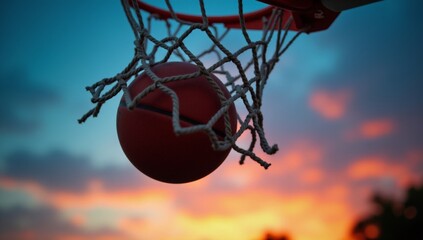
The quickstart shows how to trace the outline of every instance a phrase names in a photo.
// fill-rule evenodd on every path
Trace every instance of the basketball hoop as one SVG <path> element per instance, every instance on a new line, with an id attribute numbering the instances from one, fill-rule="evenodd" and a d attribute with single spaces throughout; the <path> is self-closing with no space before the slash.
<path id="1" fill-rule="evenodd" d="M 163 87 L 166 83 L 176 81 L 183 81 L 194 77 L 203 76 L 210 78 L 211 73 L 221 76 L 231 98 L 221 98 L 221 109 L 215 113 L 207 123 L 185 127 L 174 124 L 173 129 L 176 135 L 190 134 L 201 131 L 207 133 L 213 147 L 216 151 L 222 151 L 231 148 L 241 154 L 240 161 L 242 165 L 248 156 L 266 169 L 271 165 L 256 154 L 256 145 L 258 141 L 263 152 L 270 155 L 278 151 L 277 145 L 270 145 L 266 139 L 263 123 L 262 104 L 263 92 L 270 74 L 281 57 L 296 39 L 303 33 L 308 33 L 327 29 L 339 14 L 324 7 L 320 1 L 303 1 L 311 4 L 295 6 L 291 8 L 282 1 L 273 0 L 263 1 L 273 3 L 278 2 L 279 6 L 272 6 L 250 13 L 244 13 L 242 0 L 238 0 L 238 14 L 233 16 L 213 17 L 208 16 L 203 0 L 198 0 L 201 11 L 197 16 L 177 13 L 169 0 L 165 0 L 167 6 L 166 10 L 145 3 L 140 0 L 121 0 L 126 16 L 135 36 L 135 52 L 133 58 L 125 69 L 113 77 L 103 79 L 86 88 L 92 95 L 91 101 L 96 106 L 79 119 L 79 123 L 85 122 L 89 117 L 96 117 L 104 103 L 123 91 L 123 101 L 128 109 L 132 109 L 145 97 L 155 90 Z M 198 72 L 161 78 L 150 69 L 156 65 L 176 60 L 183 62 L 188 62 L 198 66 Z M 128 84 L 140 74 L 147 74 L 154 82 L 143 91 L 135 96 L 129 95 Z M 212 42 L 211 46 L 198 53 L 194 53 L 186 39 L 195 32 L 200 32 Z M 245 108 L 245 116 L 238 115 L 239 128 L 232 134 L 228 118 L 228 107 L 235 103 L 242 104 Z M 243 45 L 234 50 L 229 50 L 228 46 L 222 43 L 231 29 L 236 29 L 244 40 Z M 224 138 L 219 138 L 213 130 L 212 126 L 219 118 L 224 118 L 226 126 Z M 156 37 L 152 24 L 163 23 L 167 31 L 167 36 L 162 38 Z M 241 148 L 236 141 L 247 131 L 252 136 L 248 148 Z M 172 118 L 174 122 L 179 120 L 178 102 L 174 101 Z M 251 39 L 251 31 L 261 31 L 260 39 Z M 250 56 L 248 61 L 240 58 L 246 55 Z M 211 64 L 205 60 L 209 61 L 211 55 L 214 60 Z M 215 93 L 221 96 L 221 92 L 217 89 Z M 287 31 L 296 31 L 292 36 Z M 170 90 L 169 95 L 175 94 Z"/>

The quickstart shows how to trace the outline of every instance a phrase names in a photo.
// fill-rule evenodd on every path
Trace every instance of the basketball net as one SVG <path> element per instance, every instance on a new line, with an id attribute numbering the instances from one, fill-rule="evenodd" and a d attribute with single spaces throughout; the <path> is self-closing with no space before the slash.
<path id="1" fill-rule="evenodd" d="M 187 134 L 202 131 L 207 133 L 215 150 L 220 151 L 230 148 L 241 154 L 240 165 L 249 157 L 267 169 L 270 165 L 256 154 L 255 148 L 258 141 L 263 152 L 270 155 L 278 151 L 278 145 L 270 145 L 266 139 L 263 124 L 262 102 L 263 92 L 270 74 L 281 57 L 297 37 L 308 29 L 299 29 L 292 37 L 288 37 L 288 31 L 293 23 L 292 16 L 285 16 L 286 12 L 279 8 L 273 7 L 269 13 L 261 19 L 261 37 L 257 40 L 252 40 L 249 31 L 258 31 L 248 29 L 243 10 L 243 0 L 238 0 L 238 9 L 239 19 L 234 31 L 239 31 L 244 40 L 244 45 L 235 50 L 230 51 L 222 42 L 228 34 L 231 29 L 218 23 L 210 23 L 206 11 L 203 0 L 199 0 L 201 12 L 201 21 L 194 22 L 180 18 L 173 8 L 169 0 L 165 0 L 170 17 L 165 17 L 142 10 L 136 0 L 121 0 L 126 16 L 135 36 L 135 52 L 133 58 L 123 71 L 112 77 L 103 79 L 86 88 L 92 95 L 91 101 L 96 105 L 79 119 L 79 123 L 83 123 L 90 117 L 97 117 L 103 104 L 121 92 L 128 109 L 133 109 L 141 99 L 157 89 L 161 90 L 171 97 L 173 103 L 172 122 L 174 131 L 176 135 Z M 178 97 L 172 89 L 166 87 L 165 83 L 192 78 L 202 76 L 207 78 L 221 100 L 221 109 L 205 124 L 183 127 L 179 123 L 179 112 Z M 150 70 L 153 65 L 176 59 L 180 61 L 189 62 L 198 65 L 199 71 L 191 74 L 173 76 L 160 78 Z M 127 85 L 141 73 L 146 74 L 155 82 L 136 96 L 130 96 Z M 201 32 L 213 43 L 202 52 L 196 53 L 186 43 L 186 39 L 195 32 Z M 234 135 L 231 134 L 231 127 L 227 110 L 234 102 L 245 106 L 245 114 L 238 115 L 239 127 Z M 229 99 L 225 98 L 222 92 L 210 77 L 211 73 L 217 75 L 224 83 L 231 95 Z M 225 139 L 219 138 L 212 128 L 221 116 L 225 121 Z M 156 37 L 153 27 L 158 22 L 164 24 L 168 36 L 160 39 Z M 237 140 L 246 132 L 251 135 L 247 149 L 238 145 Z M 241 56 L 249 55 L 249 60 L 240 60 Z M 210 64 L 210 55 L 215 61 Z"/>

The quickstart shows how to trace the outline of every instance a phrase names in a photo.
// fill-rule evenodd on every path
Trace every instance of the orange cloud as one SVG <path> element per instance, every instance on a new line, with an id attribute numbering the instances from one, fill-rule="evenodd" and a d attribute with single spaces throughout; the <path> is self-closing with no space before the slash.
<path id="1" fill-rule="evenodd" d="M 347 216 L 350 216 L 348 212 L 348 207 L 341 201 L 329 197 L 323 192 L 321 198 L 313 194 L 304 193 L 293 196 L 278 194 L 272 191 L 264 191 L 256 190 L 233 194 L 228 194 L 216 196 L 208 200 L 204 199 L 204 204 L 210 207 L 210 212 L 207 214 L 197 215 L 187 211 L 182 211 L 177 214 L 173 222 L 178 229 L 189 230 L 189 234 L 184 237 L 175 237 L 172 239 L 258 239 L 266 231 L 278 232 L 283 231 L 287 231 L 298 240 L 315 239 L 330 239 L 335 236 L 342 237 L 348 229 L 350 223 Z"/>
<path id="2" fill-rule="evenodd" d="M 347 106 L 351 99 L 351 92 L 343 90 L 337 91 L 318 90 L 313 92 L 309 99 L 309 106 L 316 112 L 323 117 L 330 120 L 336 120 L 342 118 L 345 114 Z"/>
<path id="3" fill-rule="evenodd" d="M 6 177 L 0 177 L 0 187 L 6 189 L 23 189 L 35 195 L 42 195 L 44 191 L 43 190 L 42 186 L 35 182 L 29 181 L 18 181 L 12 178 Z"/>
<path id="4" fill-rule="evenodd" d="M 308 169 L 303 172 L 300 177 L 301 181 L 308 184 L 318 183 L 322 181 L 324 177 L 324 173 L 321 169 L 315 168 L 311 169 Z"/>
<path id="5" fill-rule="evenodd" d="M 211 180 L 211 182 L 224 184 L 225 187 L 229 187 L 237 189 L 249 188 L 256 183 L 261 182 L 261 183 L 266 182 L 269 177 L 277 178 L 288 174 L 297 176 L 291 180 L 309 184 L 320 182 L 324 177 L 324 169 L 322 169 L 320 165 L 325 150 L 320 146 L 308 140 L 299 140 L 286 147 L 273 155 L 258 155 L 272 164 L 267 170 L 263 169 L 259 164 L 248 158 L 245 162 L 245 164 L 240 166 L 238 163 L 238 156 L 233 155 L 215 172 L 207 178 Z"/>
<path id="6" fill-rule="evenodd" d="M 347 172 L 348 176 L 354 179 L 368 179 L 379 178 L 384 179 L 388 178 L 398 182 L 402 187 L 412 182 L 419 180 L 419 175 L 415 173 L 412 169 L 408 164 L 401 163 L 394 163 L 388 159 L 382 156 L 367 156 L 357 160 L 348 168 Z"/>
<path id="7" fill-rule="evenodd" d="M 345 200 L 348 196 L 348 189 L 341 186 L 336 186 L 320 189 L 316 192 L 299 190 L 296 194 L 284 194 L 276 189 L 269 188 L 265 189 L 243 187 L 239 190 L 231 191 L 223 189 L 209 189 L 210 185 L 203 185 L 203 189 L 193 185 L 163 185 L 130 190 L 114 191 L 110 192 L 103 188 L 99 181 L 92 181 L 86 192 L 61 192 L 42 190 L 45 196 L 44 201 L 60 210 L 65 218 L 76 227 L 90 231 L 100 231 L 104 226 L 129 237 L 119 239 L 182 239 L 186 240 L 203 239 L 259 239 L 266 231 L 279 232 L 287 232 L 297 240 L 315 239 L 319 240 L 332 239 L 341 239 L 349 230 L 351 215 L 350 208 Z M 320 155 L 316 152 L 311 151 L 302 155 L 292 153 L 288 154 L 293 159 L 301 159 L 302 165 L 318 160 Z M 59 239 L 84 239 L 84 236 L 64 236 Z M 246 176 L 242 176 L 247 183 L 261 176 L 253 174 L 252 180 Z M 311 175 L 310 179 L 318 179 L 319 172 L 305 174 Z M 10 186 L 14 184 L 9 182 L 5 185 Z M 250 164 L 252 169 L 257 166 Z M 197 212 L 200 208 L 201 213 Z"/>
<path id="8" fill-rule="evenodd" d="M 87 217 L 85 215 L 79 214 L 74 214 L 69 217 L 69 222 L 75 226 L 78 227 L 83 227 L 87 225 Z"/>
<path id="9" fill-rule="evenodd" d="M 286 232 L 296 240 L 308 240 L 345 239 L 359 206 L 352 206 L 351 196 L 362 195 L 362 189 L 347 184 L 352 180 L 391 176 L 396 179 L 417 176 L 413 173 L 411 164 L 419 160 L 422 152 L 412 151 L 406 155 L 406 162 L 390 164 L 384 156 L 372 156 L 360 158 L 346 170 L 345 177 L 337 177 L 345 174 L 330 172 L 321 165 L 326 150 L 315 144 L 305 141 L 300 141 L 271 157 L 275 160 L 270 170 L 263 170 L 256 163 L 249 161 L 243 166 L 237 166 L 236 159 L 229 160 L 211 176 L 202 181 L 191 184 L 173 185 L 152 182 L 137 189 L 127 189 L 108 191 L 99 180 L 92 180 L 84 192 L 60 192 L 27 183 L 21 184 L 9 179 L 0 179 L 0 187 L 21 188 L 42 195 L 45 203 L 59 209 L 65 219 L 77 228 L 89 231 L 101 231 L 102 227 L 110 228 L 129 238 L 118 238 L 123 240 L 138 239 L 193 239 L 260 239 L 265 232 Z M 293 191 L 285 190 L 283 181 L 278 185 L 266 185 L 268 179 L 279 182 L 286 173 L 293 177 L 288 181 L 297 181 L 299 187 Z M 309 188 L 306 184 L 316 184 Z"/>
<path id="10" fill-rule="evenodd" d="M 359 130 L 361 137 L 369 139 L 381 137 L 388 135 L 393 132 L 395 126 L 393 121 L 389 119 L 378 119 L 376 120 L 370 120 L 365 122 L 361 124 Z"/>
<path id="11" fill-rule="evenodd" d="M 313 174 L 316 181 L 318 176 L 317 169 L 319 167 L 320 161 L 323 157 L 324 149 L 316 144 L 305 141 L 300 141 L 274 155 L 271 159 L 272 165 L 268 170 L 268 174 L 276 175 L 280 176 L 286 174 L 293 173 L 297 173 L 299 177 L 302 174 L 304 179 L 308 177 L 309 181 Z M 311 169 L 315 170 L 307 171 Z M 308 175 L 307 177 L 304 175 Z"/>
<path id="12" fill-rule="evenodd" d="M 223 164 L 223 166 L 219 169 L 212 175 L 208 178 L 215 182 L 222 182 L 225 186 L 237 189 L 248 189 L 253 183 L 258 181 L 260 178 L 265 177 L 268 171 L 264 169 L 258 164 L 249 159 L 242 165 L 238 164 L 239 159 L 238 156 L 227 159 L 228 162 Z"/>
<path id="13" fill-rule="evenodd" d="M 344 199 L 346 194 L 342 188 L 329 188 L 318 193 L 308 192 L 286 195 L 272 189 L 262 190 L 258 188 L 243 188 L 238 191 L 213 190 L 194 187 L 186 185 L 165 185 L 158 187 L 109 192 L 97 181 L 93 181 L 87 191 L 78 193 L 41 190 L 45 196 L 44 201 L 56 208 L 60 209 L 66 219 L 76 227 L 90 231 L 100 230 L 104 227 L 112 227 L 114 231 L 120 232 L 131 239 L 204 239 L 258 239 L 267 231 L 278 232 L 282 231 L 288 232 L 298 240 L 340 238 L 347 232 L 350 225 L 349 208 Z M 190 198 L 197 207 L 189 204 L 181 205 L 179 201 L 184 201 Z M 64 239 L 84 239 L 84 236 L 60 236 Z M 203 209 L 201 215 L 196 212 L 199 206 Z M 20 187 L 10 182 L 5 185 Z"/>
<path id="14" fill-rule="evenodd" d="M 145 208 L 155 209 L 166 205 L 164 204 L 170 200 L 171 196 L 168 192 L 150 188 L 150 189 L 126 191 L 118 191 L 110 192 L 100 187 L 98 187 L 81 194 L 69 192 L 56 192 L 52 193 L 49 200 L 51 204 L 59 208 L 72 208 L 77 207 L 81 209 L 88 209 L 98 207 L 118 208 L 122 209 L 124 208 L 131 209 L 132 207 L 141 205 Z"/>
<path id="15" fill-rule="evenodd" d="M 26 196 L 22 199 L 26 204 L 35 205 L 39 205 L 47 198 L 47 194 L 44 188 L 39 184 L 35 182 L 31 181 L 19 181 L 15 179 L 7 177 L 0 177 L 0 189 L 4 189 L 12 195 L 17 193 L 22 196 Z M 3 197 L 7 200 L 9 194 L 8 194 Z M 3 196 L 0 195 L 1 199 Z M 18 202 L 21 203 L 23 202 Z"/>
<path id="16" fill-rule="evenodd" d="M 184 191 L 186 187 L 177 187 L 181 192 L 171 188 L 155 189 L 143 189 L 125 192 L 106 192 L 98 186 L 88 192 L 71 194 L 50 193 L 51 203 L 66 212 L 75 213 L 63 215 L 76 226 L 84 229 L 101 229 L 101 226 L 91 228 L 94 220 L 92 216 L 94 209 L 108 209 L 97 214 L 100 218 L 110 217 L 114 222 L 107 227 L 113 226 L 115 230 L 121 232 L 132 239 L 194 239 L 257 239 L 266 231 L 278 232 L 283 231 L 288 232 L 298 240 L 315 239 L 328 239 L 334 237 L 342 238 L 350 226 L 349 209 L 344 200 L 346 194 L 340 188 L 329 188 L 318 194 L 304 192 L 292 195 L 284 195 L 272 190 L 247 189 L 236 192 L 209 192 L 205 194 L 199 194 L 200 188 L 190 193 Z M 183 200 L 183 197 L 193 198 L 195 202 L 204 208 L 202 214 L 198 214 L 192 206 L 177 206 L 177 202 Z M 107 211 L 112 211 L 113 215 L 107 214 Z"/>
<path id="17" fill-rule="evenodd" d="M 413 166 L 418 166 L 421 162 L 423 158 L 423 150 L 419 149 L 412 149 L 407 152 L 405 157 L 410 165 Z"/>

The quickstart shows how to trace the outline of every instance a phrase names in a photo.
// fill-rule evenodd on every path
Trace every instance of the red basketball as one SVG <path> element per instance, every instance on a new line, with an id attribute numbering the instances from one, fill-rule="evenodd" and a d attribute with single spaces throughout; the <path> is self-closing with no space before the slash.
<path id="1" fill-rule="evenodd" d="M 120 143 L 127 157 L 137 169 L 153 179 L 169 183 L 184 183 L 194 181 L 204 177 L 220 166 L 231 150 L 217 151 L 213 150 L 210 140 L 206 133 L 200 132 L 184 135 L 176 136 L 173 130 L 172 121 L 172 101 L 169 95 L 157 89 L 141 100 L 137 106 L 132 110 L 127 109 L 122 98 L 117 114 L 117 131 Z M 165 85 L 170 88 L 177 94 L 179 101 L 180 123 L 182 127 L 190 126 L 207 123 L 210 119 L 221 107 L 221 103 L 216 92 L 204 76 L 166 83 Z M 192 73 L 198 71 L 198 66 L 183 62 L 170 62 L 153 66 L 151 69 L 159 78 Z M 147 74 L 143 73 L 129 85 L 128 89 L 133 98 L 153 82 Z M 232 135 L 236 132 L 237 123 L 235 105 L 231 105 L 229 112 Z M 212 128 L 223 140 L 225 129 L 225 125 L 222 116 Z M 211 74 L 212 79 L 216 82 L 227 99 L 231 96 L 226 88 L 217 77 Z"/>

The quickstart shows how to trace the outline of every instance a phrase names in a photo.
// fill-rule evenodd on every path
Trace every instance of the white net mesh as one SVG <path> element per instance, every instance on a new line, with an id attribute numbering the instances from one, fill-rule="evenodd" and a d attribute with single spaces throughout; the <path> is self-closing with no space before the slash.
<path id="1" fill-rule="evenodd" d="M 242 0 L 238 0 L 239 29 L 232 30 L 216 23 L 210 24 L 203 1 L 199 0 L 201 12 L 201 22 L 190 22 L 186 20 L 179 19 L 169 0 L 164 0 L 171 15 L 170 19 L 141 10 L 135 0 L 121 0 L 127 17 L 135 36 L 135 53 L 133 58 L 124 70 L 111 78 L 105 78 L 86 88 L 92 95 L 91 101 L 96 105 L 78 120 L 80 124 L 90 117 L 96 117 L 104 103 L 122 91 L 127 109 L 132 109 L 146 96 L 158 88 L 172 98 L 172 123 L 175 134 L 188 134 L 200 131 L 207 133 L 215 150 L 233 149 L 241 154 L 240 163 L 244 163 L 247 156 L 267 169 L 270 165 L 255 153 L 255 147 L 258 141 L 263 152 L 267 154 L 274 154 L 278 149 L 277 145 L 270 145 L 266 139 L 263 127 L 262 100 L 264 88 L 271 72 L 281 56 L 298 36 L 307 29 L 300 30 L 288 39 L 288 30 L 293 22 L 291 18 L 283 22 L 283 9 L 274 8 L 269 16 L 263 17 L 261 35 L 257 41 L 251 39 L 244 17 Z M 216 91 L 221 103 L 221 109 L 206 123 L 182 128 L 179 123 L 179 113 L 178 98 L 175 92 L 166 86 L 167 82 L 193 78 L 200 76 L 204 76 Z M 161 78 L 150 70 L 153 65 L 171 61 L 189 62 L 198 66 L 199 71 L 191 74 L 180 75 Z M 130 96 L 127 85 L 141 73 L 147 74 L 154 82 L 143 91 L 136 96 Z M 239 128 L 233 136 L 227 109 L 234 103 L 241 104 L 245 109 L 243 116 L 238 115 Z M 230 31 L 236 31 L 243 39 L 243 45 L 234 50 L 229 50 L 228 45 L 224 46 L 223 41 Z M 195 51 L 194 43 L 189 43 L 189 37 L 198 33 L 202 34 L 211 42 L 210 46 L 199 52 Z M 225 139 L 219 139 L 212 127 L 222 116 L 225 121 Z M 211 78 L 210 73 L 217 75 L 222 79 L 231 95 L 229 99 L 225 98 L 221 90 Z M 245 148 L 239 146 L 236 141 L 246 132 L 251 135 L 249 146 Z M 162 23 L 165 27 L 167 36 L 159 38 L 155 35 L 157 23 Z"/>

